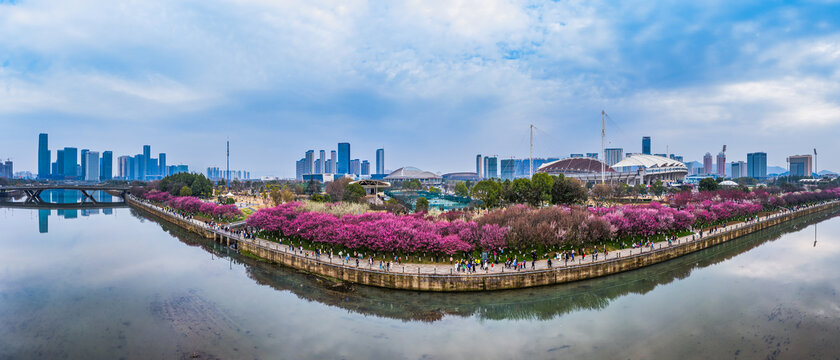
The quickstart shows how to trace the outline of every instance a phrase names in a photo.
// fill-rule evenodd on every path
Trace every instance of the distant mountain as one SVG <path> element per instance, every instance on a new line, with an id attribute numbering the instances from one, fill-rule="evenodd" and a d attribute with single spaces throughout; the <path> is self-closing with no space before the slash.
<path id="1" fill-rule="evenodd" d="M 818 174 L 822 176 L 829 175 L 838 175 L 838 173 L 827 170 L 822 170 L 821 172 L 820 170 Z"/>
<path id="2" fill-rule="evenodd" d="M 767 174 L 779 174 L 786 173 L 787 171 L 787 169 L 782 167 L 776 166 L 768 166 L 767 169 Z"/>

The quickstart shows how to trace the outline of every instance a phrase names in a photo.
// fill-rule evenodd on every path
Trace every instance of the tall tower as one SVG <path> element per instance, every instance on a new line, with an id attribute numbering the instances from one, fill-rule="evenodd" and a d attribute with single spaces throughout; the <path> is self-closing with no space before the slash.
<path id="1" fill-rule="evenodd" d="M 50 164 L 51 156 L 50 151 L 48 148 L 48 134 L 42 132 L 39 136 L 38 159 L 38 178 L 43 179 L 47 179 L 50 175 Z"/>
<path id="2" fill-rule="evenodd" d="M 230 140 L 226 141 L 226 185 L 229 190 L 230 184 L 230 177 L 229 158 L 229 141 Z"/>

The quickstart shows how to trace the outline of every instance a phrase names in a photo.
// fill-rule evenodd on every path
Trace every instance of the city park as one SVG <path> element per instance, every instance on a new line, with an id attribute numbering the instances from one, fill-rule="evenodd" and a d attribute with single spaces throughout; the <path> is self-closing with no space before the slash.
<path id="1" fill-rule="evenodd" d="M 490 266 L 509 261 L 523 262 L 573 256 L 583 257 L 630 248 L 642 248 L 651 244 L 747 221 L 765 215 L 840 198 L 840 187 L 833 181 L 808 189 L 792 185 L 716 189 L 716 183 L 701 183 L 700 190 L 667 190 L 659 184 L 651 185 L 649 189 L 659 195 L 646 202 L 638 202 L 638 192 L 620 197 L 621 185 L 598 184 L 589 188 L 575 179 L 539 173 L 532 177 L 511 181 L 483 180 L 473 184 L 462 182 L 454 185 L 457 195 L 467 195 L 475 201 L 471 207 L 447 211 L 424 208 L 421 200 L 416 201 L 416 212 L 391 200 L 377 206 L 358 184 L 348 180 L 328 183 L 324 192 L 305 183 L 305 190 L 312 190 L 309 195 L 301 194 L 301 184 L 271 185 L 237 191 L 265 202 L 256 209 L 236 207 L 230 188 L 242 188 L 243 184 L 216 188 L 201 174 L 180 174 L 132 187 L 131 194 L 188 216 L 219 224 L 246 223 L 248 232 L 256 237 L 325 256 L 381 263 L 450 264 L 458 262 Z M 440 192 L 441 190 L 410 182 L 401 185 L 409 190 Z"/>

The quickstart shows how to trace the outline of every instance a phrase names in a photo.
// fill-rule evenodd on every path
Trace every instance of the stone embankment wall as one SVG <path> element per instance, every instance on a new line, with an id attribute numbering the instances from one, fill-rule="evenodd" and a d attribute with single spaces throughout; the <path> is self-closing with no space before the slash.
<path id="1" fill-rule="evenodd" d="M 417 274 L 386 272 L 328 263 L 298 254 L 283 252 L 248 241 L 240 241 L 239 248 L 263 259 L 306 272 L 354 283 L 395 289 L 450 292 L 512 289 L 555 284 L 589 279 L 632 270 L 659 263 L 707 248 L 777 225 L 795 218 L 826 210 L 840 208 L 840 201 L 827 204 L 783 215 L 743 227 L 704 237 L 703 239 L 684 243 L 636 255 L 581 265 L 534 271 L 524 271 L 500 274 L 479 274 L 466 275 L 462 274 L 448 275 Z M 218 239 L 218 235 L 168 213 L 163 213 L 129 200 L 130 205 L 152 212 L 168 221 L 206 237 Z"/>

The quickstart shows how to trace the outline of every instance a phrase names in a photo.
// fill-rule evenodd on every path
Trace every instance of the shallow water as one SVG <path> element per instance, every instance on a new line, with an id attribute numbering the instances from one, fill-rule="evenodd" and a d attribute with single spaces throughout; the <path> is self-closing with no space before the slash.
<path id="1" fill-rule="evenodd" d="M 506 358 L 798 358 L 838 358 L 840 346 L 835 340 L 840 334 L 840 261 L 840 219 L 832 214 L 815 215 L 666 263 L 613 276 L 557 286 L 486 293 L 442 294 L 396 291 L 336 283 L 239 256 L 225 248 L 162 223 L 155 222 L 130 209 L 68 212 L 0 208 L 0 358 L 188 358 L 194 354 L 206 358 Z"/>

